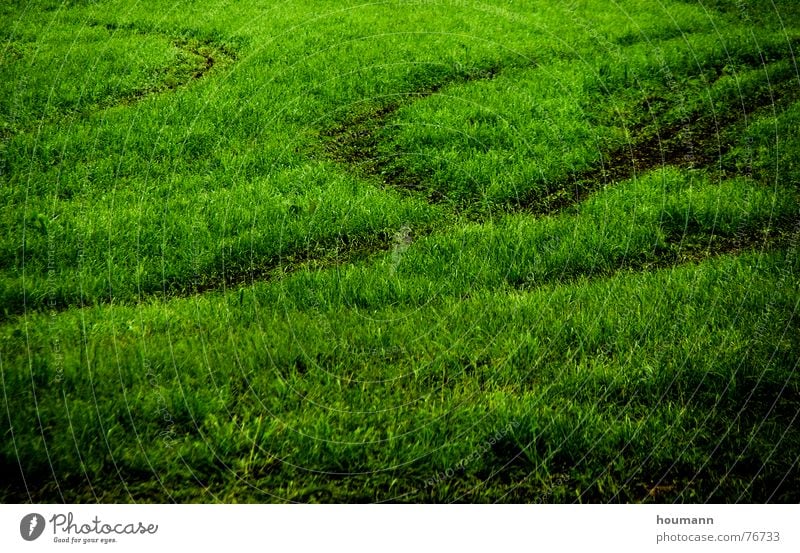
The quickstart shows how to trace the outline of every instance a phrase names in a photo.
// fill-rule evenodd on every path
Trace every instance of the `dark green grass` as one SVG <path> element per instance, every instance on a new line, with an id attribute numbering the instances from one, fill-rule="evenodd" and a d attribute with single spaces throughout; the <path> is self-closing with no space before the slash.
<path id="1" fill-rule="evenodd" d="M 4 387 L 13 406 L 14 440 L 8 443 L 6 469 L 13 470 L 18 456 L 36 498 L 94 499 L 187 500 L 319 499 L 324 500 L 531 500 L 554 479 L 562 481 L 552 500 L 646 500 L 652 485 L 665 486 L 659 499 L 785 501 L 795 498 L 797 436 L 793 429 L 798 409 L 796 295 L 796 251 L 790 254 L 748 255 L 642 275 L 627 273 L 605 280 L 542 287 L 531 293 L 481 292 L 468 299 L 446 298 L 423 306 L 362 308 L 342 302 L 273 311 L 269 289 L 139 308 L 98 309 L 4 327 Z M 477 450 L 483 452 L 454 477 L 428 482 Z M 483 444 L 512 422 L 514 430 L 484 453 Z M 24 491 L 16 487 L 7 498 L 24 498 Z M 49 468 L 48 456 L 61 485 L 57 487 Z"/>
<path id="2" fill-rule="evenodd" d="M 800 83 L 794 57 L 800 37 L 797 9 L 792 2 L 705 2 L 381 2 L 116 2 L 15 1 L 1 6 L 0 91 L 0 386 L 3 392 L 0 498 L 6 501 L 246 501 L 796 502 L 800 497 L 799 271 Z"/>

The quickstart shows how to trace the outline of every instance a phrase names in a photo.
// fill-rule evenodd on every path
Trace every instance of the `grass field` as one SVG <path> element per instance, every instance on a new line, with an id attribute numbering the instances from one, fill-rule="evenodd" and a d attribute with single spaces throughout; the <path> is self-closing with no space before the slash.
<path id="1" fill-rule="evenodd" d="M 800 4 L 792 0 L 405 0 L 383 1 L 8 0 L 0 6 L 0 385 L 3 395 L 0 500 L 13 502 L 800 502 L 800 68 Z"/>

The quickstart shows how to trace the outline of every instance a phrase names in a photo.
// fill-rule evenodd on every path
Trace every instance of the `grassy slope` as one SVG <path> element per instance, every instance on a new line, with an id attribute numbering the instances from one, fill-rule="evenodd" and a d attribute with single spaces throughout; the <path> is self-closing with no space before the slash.
<path id="1" fill-rule="evenodd" d="M 742 37 L 734 8 L 629 1 L 565 9 L 548 3 L 398 4 L 286 3 L 228 9 L 195 2 L 160 11 L 158 3 L 57 8 L 43 16 L 9 7 L 3 70 L 12 76 L 3 106 L 3 196 L 0 288 L 6 319 L 0 329 L 0 367 L 10 426 L 0 452 L 4 475 L 24 473 L 28 487 L 12 476 L 1 492 L 8 499 L 239 501 L 294 500 L 574 501 L 705 500 L 797 501 L 800 438 L 794 429 L 798 410 L 797 151 L 796 73 L 791 57 L 798 20 L 787 8 L 783 29 L 761 10 L 753 33 Z M 536 202 L 593 174 L 597 166 L 631 165 L 581 201 L 539 218 L 526 213 Z M 669 129 L 666 170 L 625 157 Z M 330 128 L 366 134 L 331 156 Z M 87 80 L 79 68 L 88 62 L 120 81 Z M 109 46 L 105 56 L 92 47 L 97 39 Z M 48 29 L 36 42 L 25 33 Z"/>

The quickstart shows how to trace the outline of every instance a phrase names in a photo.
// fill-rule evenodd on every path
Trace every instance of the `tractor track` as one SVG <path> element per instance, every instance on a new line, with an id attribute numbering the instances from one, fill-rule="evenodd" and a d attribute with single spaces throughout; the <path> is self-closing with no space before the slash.
<path id="1" fill-rule="evenodd" d="M 779 83 L 766 94 L 759 94 L 743 103 L 742 109 L 709 113 L 694 111 L 681 120 L 664 126 L 644 125 L 633 130 L 630 141 L 624 148 L 604 153 L 601 162 L 586 171 L 578 172 L 550 186 L 545 195 L 532 195 L 504 208 L 504 212 L 548 216 L 568 210 L 602 188 L 658 168 L 673 166 L 710 170 L 721 169 L 721 160 L 734 146 L 734 141 L 726 139 L 731 130 L 739 130 L 748 117 L 760 115 L 797 99 L 800 89 L 794 80 Z M 385 104 L 353 115 L 320 133 L 319 142 L 324 156 L 352 173 L 385 187 L 424 197 L 433 204 L 446 203 L 447 197 L 426 185 L 424 179 L 386 164 L 379 156 L 380 136 L 401 108 L 434 95 L 447 87 L 494 79 L 503 73 L 502 67 L 492 66 L 459 74 L 422 89 L 395 96 Z M 366 260 L 390 251 L 394 242 L 388 232 L 372 236 L 341 236 L 332 242 L 323 242 L 248 264 L 241 263 L 223 266 L 217 272 L 162 282 L 160 289 L 144 291 L 138 300 L 114 303 L 118 305 L 137 304 L 150 298 L 169 299 L 252 285 L 257 282 L 277 280 L 301 270 L 321 270 Z M 790 232 L 792 220 L 772 221 L 766 233 L 709 236 L 701 246 L 685 240 L 686 236 L 670 236 L 666 247 L 647 255 L 619 259 L 612 269 L 578 276 L 606 276 L 623 271 L 649 271 L 695 262 L 721 255 L 781 248 L 797 237 Z M 225 52 L 222 59 L 206 54 L 204 64 L 182 85 L 205 76 L 221 61 L 225 63 L 236 60 L 232 52 Z M 657 106 L 646 98 L 640 107 L 656 123 L 672 106 Z M 53 310 L 59 311 L 85 304 L 77 297 L 28 311 Z M 456 213 L 456 220 L 476 220 L 473 213 Z M 414 229 L 417 237 L 431 234 L 434 229 Z M 133 103 L 153 94 L 141 92 L 129 100 Z M 148 31 L 105 25 L 110 30 L 124 29 L 139 32 Z M 528 289 L 530 283 L 516 282 L 512 286 Z M 718 79 L 723 74 L 720 67 L 716 69 Z"/>

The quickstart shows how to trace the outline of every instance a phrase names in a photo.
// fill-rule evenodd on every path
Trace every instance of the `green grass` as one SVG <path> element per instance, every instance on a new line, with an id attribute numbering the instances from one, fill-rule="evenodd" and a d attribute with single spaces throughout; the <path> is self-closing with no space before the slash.
<path id="1" fill-rule="evenodd" d="M 249 501 L 797 502 L 800 485 L 799 274 L 800 76 L 794 58 L 800 39 L 798 11 L 792 2 L 758 3 L 623 0 L 587 2 L 280 2 L 61 2 L 40 0 L 4 4 L 0 62 L 0 372 L 4 403 L 0 498 L 6 501 Z"/>

